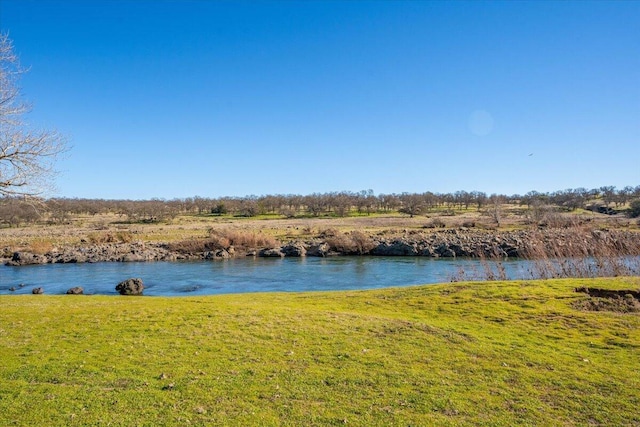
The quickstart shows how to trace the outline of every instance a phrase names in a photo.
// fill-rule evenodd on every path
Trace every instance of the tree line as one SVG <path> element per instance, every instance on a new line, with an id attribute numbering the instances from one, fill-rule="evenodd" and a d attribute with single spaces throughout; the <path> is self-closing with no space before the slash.
<path id="1" fill-rule="evenodd" d="M 256 196 L 207 198 L 198 196 L 178 199 L 122 200 L 71 198 L 54 198 L 38 200 L 7 196 L 0 198 L 0 224 L 15 226 L 43 221 L 54 223 L 67 223 L 73 216 L 82 215 L 112 214 L 120 217 L 123 222 L 152 222 L 169 221 L 179 215 L 228 215 L 240 217 L 252 217 L 260 215 L 277 215 L 290 218 L 304 216 L 312 217 L 327 216 L 343 217 L 357 214 L 362 215 L 398 212 L 413 216 L 436 210 L 486 209 L 505 204 L 516 204 L 531 209 L 542 206 L 549 206 L 568 211 L 587 209 L 605 211 L 623 207 L 640 199 L 640 185 L 635 187 L 627 186 L 619 190 L 612 186 L 605 186 L 593 189 L 578 188 L 545 193 L 534 191 L 521 195 L 488 194 L 480 191 L 458 191 L 451 193 L 436 193 L 428 191 L 423 193 L 375 194 L 372 190 L 317 193 L 307 195 L 281 194 Z"/>

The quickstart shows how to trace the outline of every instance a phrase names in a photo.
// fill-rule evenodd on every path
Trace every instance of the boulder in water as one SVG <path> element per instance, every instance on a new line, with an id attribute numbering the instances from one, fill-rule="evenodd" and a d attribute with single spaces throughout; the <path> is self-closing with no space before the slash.
<path id="1" fill-rule="evenodd" d="M 144 288 L 142 279 L 138 278 L 130 278 L 118 284 L 115 289 L 122 295 L 142 295 Z"/>

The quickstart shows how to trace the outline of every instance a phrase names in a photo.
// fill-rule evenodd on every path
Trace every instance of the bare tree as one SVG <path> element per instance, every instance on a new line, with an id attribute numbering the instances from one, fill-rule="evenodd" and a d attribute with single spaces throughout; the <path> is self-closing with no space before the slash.
<path id="1" fill-rule="evenodd" d="M 21 74 L 26 71 L 20 67 L 18 58 L 14 51 L 12 43 L 6 34 L 0 34 L 0 196 L 34 196 L 42 193 L 50 186 L 54 162 L 59 154 L 66 150 L 65 138 L 55 131 L 39 130 L 32 130 L 24 120 L 22 116 L 30 111 L 31 107 L 21 99 L 20 92 L 17 82 Z"/>
<path id="2" fill-rule="evenodd" d="M 614 186 L 603 186 L 598 189 L 601 191 L 602 195 L 603 202 L 605 203 L 605 206 L 609 206 L 615 199 L 616 193 L 616 187 Z"/>
<path id="3" fill-rule="evenodd" d="M 402 213 L 409 214 L 411 218 L 415 215 L 419 215 L 423 213 L 426 207 L 424 199 L 420 194 L 414 194 L 404 193 L 400 195 L 400 199 L 403 205 L 397 210 Z"/>
<path id="4" fill-rule="evenodd" d="M 506 200 L 506 196 L 496 194 L 492 194 L 489 198 L 489 206 L 486 212 L 487 215 L 493 219 L 498 227 L 500 227 L 502 223 L 503 213 L 504 209 L 503 206 Z"/>

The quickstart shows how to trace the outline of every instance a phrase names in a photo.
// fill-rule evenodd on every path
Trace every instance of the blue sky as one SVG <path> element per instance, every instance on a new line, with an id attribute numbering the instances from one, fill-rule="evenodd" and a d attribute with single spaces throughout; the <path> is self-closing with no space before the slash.
<path id="1" fill-rule="evenodd" d="M 98 1 L 0 0 L 0 29 L 10 35 L 23 65 L 31 68 L 21 81 L 23 94 L 35 107 L 27 119 L 37 127 L 55 128 L 69 136 L 72 148 L 58 165 L 57 196 L 99 198 L 145 198 L 206 197 L 372 190 L 376 193 L 480 191 L 511 194 L 581 187 L 640 185 L 640 1 L 563 2 L 296 1 Z"/>

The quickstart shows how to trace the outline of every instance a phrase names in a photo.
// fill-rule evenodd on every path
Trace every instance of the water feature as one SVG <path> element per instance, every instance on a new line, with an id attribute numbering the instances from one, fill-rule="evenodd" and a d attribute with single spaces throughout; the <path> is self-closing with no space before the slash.
<path id="1" fill-rule="evenodd" d="M 86 294 L 99 294 L 116 295 L 115 284 L 130 277 L 141 277 L 145 284 L 145 296 L 176 296 L 222 294 L 226 293 L 314 291 L 368 289 L 447 282 L 457 277 L 483 277 L 487 267 L 503 268 L 507 278 L 514 279 L 531 278 L 530 262 L 523 260 L 507 260 L 499 264 L 471 259 L 437 259 L 418 257 L 341 257 L 319 258 L 308 257 L 273 259 L 257 258 L 235 259 L 219 261 L 124 263 L 51 264 L 15 267 L 0 266 L 0 294 L 29 294 L 34 287 L 43 287 L 46 294 L 63 294 L 72 286 L 82 286 Z"/>

